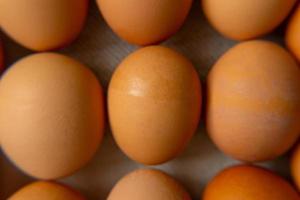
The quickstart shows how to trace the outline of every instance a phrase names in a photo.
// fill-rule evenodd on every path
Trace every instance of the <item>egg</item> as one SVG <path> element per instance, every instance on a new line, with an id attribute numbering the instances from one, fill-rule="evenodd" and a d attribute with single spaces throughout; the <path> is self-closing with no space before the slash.
<path id="1" fill-rule="evenodd" d="M 243 165 L 236 166 L 230 167 L 222 171 L 215 177 L 212 180 L 207 186 L 204 192 L 203 200 L 234 200 L 232 199 L 241 200 L 299 200 L 300 197 L 297 191 L 285 180 L 279 176 L 269 170 L 258 167 Z"/>
<path id="2" fill-rule="evenodd" d="M 8 199 L 9 200 L 61 200 L 85 200 L 85 198 L 78 192 L 64 185 L 58 184 L 59 183 L 41 181 L 37 181 L 37 182 L 32 183 L 24 187 L 19 190 Z"/>
<path id="3" fill-rule="evenodd" d="M 293 7 L 297 0 L 232 0 L 228 1 L 220 0 L 202 0 L 202 5 L 204 13 L 208 20 L 215 29 L 223 35 L 229 38 L 236 40 L 246 40 L 255 38 L 269 33 L 275 29 L 286 18 Z"/>
<path id="4" fill-rule="evenodd" d="M 15 63 L 4 75 L 0 82 L 0 139 L 2 148 L 11 161 L 15 164 L 22 170 L 33 177 L 43 179 L 55 179 L 69 175 L 81 168 L 93 157 L 101 141 L 104 129 L 104 111 L 103 98 L 101 86 L 94 74 L 87 67 L 75 60 L 66 56 L 54 53 L 41 53 L 28 56 Z"/>
<path id="5" fill-rule="evenodd" d="M 298 144 L 295 149 L 292 156 L 291 163 L 291 173 L 295 183 L 300 191 L 300 144 Z"/>
<path id="6" fill-rule="evenodd" d="M 4 32 L 5 32 L 13 39 L 20 44 L 32 50 L 39 51 L 45 51 L 60 48 L 65 46 L 72 42 L 77 37 L 83 26 L 87 14 L 88 0 L 10 0 L 0 0 L 0 26 Z"/>
<path id="7" fill-rule="evenodd" d="M 180 54 L 166 47 L 158 46 L 149 46 L 136 51 L 123 60 L 114 73 L 111 81 L 109 85 L 108 96 L 108 108 L 110 124 L 114 138 L 121 149 L 132 159 L 138 162 L 149 165 L 160 164 L 168 161 L 174 158 L 184 149 L 194 133 L 197 127 L 199 119 L 201 106 L 201 90 L 199 77 L 192 63 L 186 58 Z"/>
<path id="8" fill-rule="evenodd" d="M 229 50 L 219 59 L 213 67 L 208 76 L 207 85 L 207 101 L 206 124 L 207 129 L 210 136 L 216 145 L 225 153 L 239 160 L 251 162 L 270 160 L 284 153 L 295 143 L 299 136 L 300 132 L 300 69 L 293 57 L 285 50 L 275 43 L 257 40 L 240 43 Z"/>
<path id="9" fill-rule="evenodd" d="M 140 169 L 130 173 L 117 182 L 117 183 L 112 190 L 108 196 L 107 200 L 191 200 L 190 196 L 182 186 L 175 180 L 171 177 L 165 173 L 157 170 L 147 169 Z"/>
<path id="10" fill-rule="evenodd" d="M 104 18 L 106 21 L 116 34 L 128 42 L 139 45 L 146 45 L 155 44 L 168 38 L 178 31 L 184 22 L 188 14 L 192 4 L 192 0 L 116 0 L 97 0 L 98 5 Z"/>
<path id="11" fill-rule="evenodd" d="M 288 25 L 288 26 L 285 37 L 286 44 L 289 49 L 297 58 L 300 63 L 300 4 L 299 4 Z"/>

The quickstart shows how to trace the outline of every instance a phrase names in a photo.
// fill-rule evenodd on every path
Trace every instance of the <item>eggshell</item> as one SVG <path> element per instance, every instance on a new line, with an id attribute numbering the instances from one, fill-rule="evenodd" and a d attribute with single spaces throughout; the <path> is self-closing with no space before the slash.
<path id="1" fill-rule="evenodd" d="M 219 173 L 213 180 L 209 183 L 204 192 L 203 200 L 268 200 L 299 200 L 300 197 L 295 189 L 284 179 L 268 170 L 258 167 L 243 165 L 228 168 Z"/>
<path id="2" fill-rule="evenodd" d="M 131 172 L 120 180 L 114 187 L 108 197 L 108 200 L 191 200 L 189 195 L 186 191 L 178 182 L 168 175 L 162 172 L 157 170 L 145 169 L 142 169 Z"/>
<path id="3" fill-rule="evenodd" d="M 196 130 L 199 119 L 201 103 L 201 90 L 199 78 L 196 71 L 190 61 L 178 53 L 166 47 L 154 46 L 150 46 L 139 50 L 128 56 L 119 66 L 116 70 L 109 85 L 108 96 L 108 107 L 110 123 L 114 137 L 120 148 L 132 159 L 141 163 L 150 165 L 163 163 L 177 156 L 185 147 Z"/>
<path id="4" fill-rule="evenodd" d="M 179 30 L 186 18 L 192 5 L 192 0 L 120 0 L 97 0 L 100 9 L 104 18 L 116 34 L 128 42 L 139 45 L 144 45 L 155 44 L 168 38 Z"/>
<path id="5" fill-rule="evenodd" d="M 300 4 L 299 4 L 288 25 L 288 26 L 285 38 L 287 47 L 288 47 L 291 52 L 297 57 L 298 61 L 300 61 Z"/>
<path id="6" fill-rule="evenodd" d="M 293 154 L 291 162 L 291 173 L 295 183 L 300 191 L 300 144 L 298 144 L 293 153 Z"/>
<path id="7" fill-rule="evenodd" d="M 225 53 L 216 63 L 209 74 L 207 84 L 208 85 L 207 114 L 206 124 L 209 135 L 218 147 L 227 154 L 237 159 L 250 162 L 261 161 L 272 159 L 286 152 L 296 141 L 300 133 L 300 69 L 296 62 L 289 53 L 275 43 L 264 41 L 251 41 L 240 43 Z"/>
<path id="8" fill-rule="evenodd" d="M 52 182 L 48 182 L 40 181 L 39 182 L 35 182 L 28 185 L 22 188 L 10 197 L 8 200 L 84 200 L 86 199 L 77 192 L 66 186 Z"/>
<path id="9" fill-rule="evenodd" d="M 14 64 L 4 75 L 0 82 L 0 138 L 2 147 L 7 156 L 19 167 L 28 174 L 37 178 L 46 179 L 54 179 L 66 176 L 71 174 L 85 165 L 92 157 L 95 153 L 101 141 L 104 127 L 103 98 L 100 84 L 90 70 L 78 62 L 68 57 L 53 53 L 42 53 L 26 57 Z"/>
<path id="10" fill-rule="evenodd" d="M 88 0 L 14 0 L 0 0 L 0 25 L 4 32 L 5 32 L 18 43 L 32 50 L 39 51 L 44 51 L 63 47 L 70 43 L 77 37 L 83 26 L 87 14 Z"/>
<path id="11" fill-rule="evenodd" d="M 229 38 L 237 40 L 245 40 L 254 38 L 268 33 L 275 29 L 288 15 L 297 0 L 232 0 L 228 1 L 220 0 L 202 0 L 202 4 L 203 10 L 207 18 L 214 28 L 218 30 L 220 33 Z"/>

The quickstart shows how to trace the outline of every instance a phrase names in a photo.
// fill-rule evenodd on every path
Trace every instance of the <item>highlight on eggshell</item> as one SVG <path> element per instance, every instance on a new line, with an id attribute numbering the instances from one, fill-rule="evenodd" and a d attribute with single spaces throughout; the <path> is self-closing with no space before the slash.
<path id="1" fill-rule="evenodd" d="M 300 145 L 298 144 L 293 151 L 293 152 L 290 165 L 291 173 L 292 177 L 294 181 L 294 182 L 299 190 L 300 190 Z"/>
<path id="2" fill-rule="evenodd" d="M 120 0 L 97 0 L 98 5 L 105 20 L 115 33 L 120 37 L 130 43 L 144 46 L 158 43 L 169 38 L 178 31 L 186 19 L 192 5 L 193 0 Z"/>
<path id="3" fill-rule="evenodd" d="M 174 158 L 183 151 L 195 132 L 199 121 L 201 109 L 201 87 L 199 77 L 196 70 L 191 62 L 182 55 L 173 50 L 166 47 L 158 46 L 150 46 L 138 50 L 126 57 L 117 68 L 114 73 L 110 82 L 108 92 L 108 109 L 109 119 L 113 135 L 118 145 L 127 156 L 138 162 L 149 165 L 161 164 Z"/>
<path id="4" fill-rule="evenodd" d="M 11 0 L 0 0 L 0 26 L 4 32 L 21 45 L 35 51 L 46 51 L 64 47 L 76 39 L 83 27 L 87 14 L 89 0 Z"/>
<path id="5" fill-rule="evenodd" d="M 108 197 L 107 200 L 168 200 L 191 200 L 191 198 L 187 191 L 183 187 L 183 186 L 170 176 L 162 171 L 150 169 L 140 169 L 132 172 L 128 174 L 119 180 L 113 188 Z"/>
<path id="6" fill-rule="evenodd" d="M 213 142 L 225 153 L 239 160 L 250 162 L 264 161 L 273 159 L 283 154 L 290 149 L 299 137 L 300 131 L 300 69 L 296 61 L 288 52 L 278 45 L 272 42 L 255 40 L 241 43 L 228 50 L 213 66 L 208 76 L 207 83 L 206 127 L 209 135 Z"/>
<path id="7" fill-rule="evenodd" d="M 201 0 L 203 12 L 210 23 L 216 30 L 226 37 L 236 40 L 246 40 L 253 39 L 258 37 L 269 33 L 279 26 L 288 15 L 298 0 L 232 0 L 228 1 L 220 0 Z"/>
<path id="8" fill-rule="evenodd" d="M 292 53 L 298 60 L 300 63 L 300 4 L 299 4 L 292 16 L 288 24 L 286 33 L 285 38 L 286 44 L 288 48 Z"/>
<path id="9" fill-rule="evenodd" d="M 272 172 L 266 169 L 249 165 L 239 165 L 231 167 L 225 169 L 219 173 L 209 182 L 204 191 L 202 200 L 232 200 L 230 199 L 255 200 L 299 200 L 300 198 L 298 191 L 288 182 L 286 180 Z"/>
<path id="10" fill-rule="evenodd" d="M 1 147 L 10 160 L 18 167 L 27 174 L 40 179 L 55 179 L 67 176 L 72 174 L 87 164 L 95 154 L 101 142 L 104 130 L 104 107 L 102 90 L 101 86 L 96 77 L 86 66 L 71 58 L 57 53 L 40 53 L 28 56 L 20 60 L 10 67 L 2 77 L 0 84 L 0 135 Z"/>
<path id="11" fill-rule="evenodd" d="M 8 200 L 85 200 L 85 199 L 79 192 L 74 190 L 69 187 L 68 186 L 53 182 L 40 181 L 36 181 L 23 187 L 10 197 L 9 196 Z"/>

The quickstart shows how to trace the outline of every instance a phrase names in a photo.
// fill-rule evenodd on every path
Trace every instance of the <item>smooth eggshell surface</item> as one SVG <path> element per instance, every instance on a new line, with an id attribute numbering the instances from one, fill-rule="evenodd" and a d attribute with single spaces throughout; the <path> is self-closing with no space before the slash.
<path id="1" fill-rule="evenodd" d="M 63 185 L 52 182 L 48 182 L 38 181 L 40 182 L 35 182 L 28 185 L 24 187 L 19 190 L 8 199 L 9 200 L 85 200 L 85 198 L 81 196 L 78 192 L 71 189 Z"/>
<path id="2" fill-rule="evenodd" d="M 300 3 L 295 11 L 295 12 L 291 18 L 289 23 L 288 26 L 285 38 L 286 42 L 286 44 L 289 49 L 297 58 L 300 63 Z"/>
<path id="3" fill-rule="evenodd" d="M 190 196 L 182 186 L 178 182 L 168 175 L 162 172 L 157 170 L 145 169 L 141 169 L 132 172 L 121 179 L 117 183 L 114 187 L 109 195 L 107 200 L 191 200 Z"/>
<path id="4" fill-rule="evenodd" d="M 300 144 L 298 144 L 293 153 L 291 163 L 291 172 L 293 179 L 299 190 L 300 190 Z"/>
<path id="5" fill-rule="evenodd" d="M 42 53 L 26 57 L 14 64 L 4 75 L 0 82 L 0 138 L 2 147 L 7 156 L 19 167 L 28 174 L 37 178 L 46 179 L 54 179 L 69 175 L 85 165 L 90 160 L 97 150 L 102 138 L 104 126 L 104 109 L 102 91 L 101 87 L 97 79 L 91 71 L 83 65 L 76 61 L 70 58 L 59 54 L 51 53 Z"/>
<path id="6" fill-rule="evenodd" d="M 121 0 L 97 0 L 100 9 L 105 19 L 109 25 L 114 31 L 117 34 L 122 38 L 130 43 L 141 45 L 147 45 L 157 43 L 166 39 L 178 31 L 185 20 L 192 5 L 192 0 Z"/>
<path id="7" fill-rule="evenodd" d="M 265 169 L 257 167 L 251 166 L 242 165 L 228 168 L 219 173 L 207 186 L 204 192 L 203 200 L 299 200 L 300 197 L 297 191 L 285 180 L 279 176 Z"/>
<path id="8" fill-rule="evenodd" d="M 83 26 L 87 14 L 88 0 L 14 0 L 0 0 L 0 26 L 9 36 L 22 45 L 32 50 L 39 51 L 45 51 L 63 47 L 73 41 L 77 37 Z"/>
<path id="9" fill-rule="evenodd" d="M 108 98 L 108 107 L 110 123 L 114 137 L 120 148 L 131 158 L 136 161 L 146 164 L 157 164 L 165 162 L 177 156 L 183 150 L 194 133 L 197 127 L 199 119 L 201 106 L 201 92 L 200 81 L 197 73 L 191 62 L 177 52 L 165 47 L 155 46 L 151 46 L 138 50 L 127 57 L 119 66 L 116 70 L 109 85 Z"/>
<path id="10" fill-rule="evenodd" d="M 245 40 L 255 38 L 262 35 L 266 34 L 270 32 L 274 29 L 287 17 L 293 6 L 297 0 L 232 0 L 228 1 L 220 0 L 202 0 L 202 4 L 203 10 L 205 14 L 212 26 L 225 36 L 237 40 Z"/>
<path id="11" fill-rule="evenodd" d="M 286 51 L 275 43 L 264 41 L 251 41 L 241 43 L 226 52 L 216 63 L 209 74 L 207 84 L 207 115 L 206 124 L 208 132 L 210 136 L 217 146 L 227 154 L 237 159 L 250 162 L 261 161 L 272 159 L 284 153 L 295 143 L 299 136 L 300 132 L 300 69 L 293 57 Z"/>

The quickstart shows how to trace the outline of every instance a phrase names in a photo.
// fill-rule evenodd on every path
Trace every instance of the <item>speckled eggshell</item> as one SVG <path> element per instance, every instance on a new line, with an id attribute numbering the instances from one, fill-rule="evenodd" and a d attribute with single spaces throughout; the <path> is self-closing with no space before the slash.
<path id="1" fill-rule="evenodd" d="M 107 200 L 191 200 L 190 196 L 182 186 L 178 182 L 168 175 L 162 172 L 157 170 L 145 169 L 141 169 L 132 172 L 127 175 L 120 180 L 119 180 L 110 193 Z"/>
<path id="2" fill-rule="evenodd" d="M 4 75 L 0 82 L 0 139 L 2 147 L 7 156 L 22 170 L 28 174 L 37 178 L 44 179 L 54 179 L 70 175 L 85 165 L 94 155 L 101 141 L 104 129 L 104 109 L 102 91 L 100 84 L 94 74 L 86 67 L 80 63 L 69 57 L 54 53 L 41 53 L 28 56 L 15 63 Z"/>
<path id="3" fill-rule="evenodd" d="M 204 192 L 202 200 L 299 200 L 300 197 L 297 191 L 285 180 L 279 176 L 268 170 L 258 167 L 243 165 L 238 166 L 230 167 L 221 172 L 215 177 L 212 180 L 207 186 Z"/>
<path id="4" fill-rule="evenodd" d="M 197 127 L 199 119 L 201 106 L 201 90 L 199 77 L 194 67 L 191 62 L 180 54 L 168 48 L 160 46 L 152 46 L 138 50 L 130 55 L 119 65 L 114 74 L 110 83 L 108 93 L 108 107 L 110 123 L 114 137 L 120 148 L 132 159 L 141 163 L 150 165 L 163 163 L 177 156 L 184 149 L 194 133 Z"/>
<path id="5" fill-rule="evenodd" d="M 192 0 L 120 0 L 97 0 L 99 7 L 104 18 L 116 34 L 128 42 L 139 45 L 144 45 L 155 44 L 168 38 L 172 35 L 177 32 L 184 22 L 188 14 L 192 4 Z"/>
<path id="6" fill-rule="evenodd" d="M 232 39 L 239 40 L 245 40 L 255 38 L 268 33 L 275 29 L 282 21 L 286 18 L 293 7 L 297 0 L 227 0 L 201 0 L 204 13 L 209 21 L 215 29 L 225 36 Z"/>
<path id="7" fill-rule="evenodd" d="M 213 67 L 208 76 L 207 85 L 207 100 L 206 127 L 211 138 L 220 149 L 227 154 L 239 160 L 251 162 L 270 160 L 284 153 L 295 143 L 299 136 L 300 132 L 300 69 L 295 60 L 288 52 L 275 43 L 264 41 L 250 41 L 238 44 L 226 52 L 216 63 Z"/>
<path id="8" fill-rule="evenodd" d="M 291 172 L 293 179 L 299 190 L 300 190 L 300 144 L 298 144 L 295 149 L 292 156 L 291 163 Z"/>
<path id="9" fill-rule="evenodd" d="M 0 26 L 4 32 L 5 32 L 18 43 L 32 50 L 39 51 L 45 51 L 60 48 L 65 46 L 72 42 L 79 34 L 83 26 L 87 14 L 88 4 L 88 0 L 14 0 L 0 0 Z"/>
<path id="10" fill-rule="evenodd" d="M 299 62 L 300 62 L 300 4 L 299 4 L 293 15 L 290 20 L 288 25 L 285 38 L 287 47 L 288 47 L 291 52 L 295 55 Z"/>
<path id="11" fill-rule="evenodd" d="M 85 198 L 78 192 L 64 185 L 58 184 L 59 183 L 49 182 L 39 181 L 30 184 L 24 187 L 19 190 L 8 199 L 9 200 L 85 200 Z"/>

